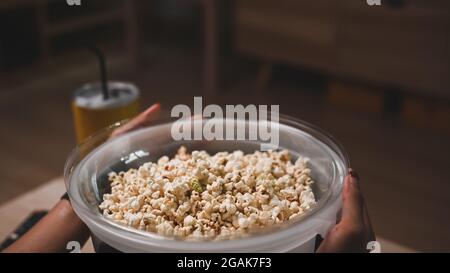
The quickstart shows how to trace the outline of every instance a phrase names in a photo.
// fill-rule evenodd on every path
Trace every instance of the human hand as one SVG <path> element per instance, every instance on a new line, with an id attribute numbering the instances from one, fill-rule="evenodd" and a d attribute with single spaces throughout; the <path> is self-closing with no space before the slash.
<path id="1" fill-rule="evenodd" d="M 356 172 L 350 169 L 349 174 L 345 178 L 343 193 L 342 215 L 340 220 L 329 232 L 321 243 L 316 252 L 323 253 L 356 252 L 368 252 L 367 247 L 368 242 L 375 241 L 375 236 L 370 221 L 365 203 L 359 185 L 359 178 Z"/>
<path id="2" fill-rule="evenodd" d="M 75 241 L 82 245 L 86 242 L 90 234 L 88 228 L 78 217 L 73 210 L 68 200 L 62 199 L 49 212 L 49 213 L 13 244 L 4 250 L 4 252 L 67 252 L 67 243 L 71 241 Z M 117 136 L 141 127 L 148 125 L 158 117 L 160 110 L 160 104 L 155 104 L 122 126 L 113 131 L 111 137 Z"/>
<path id="3" fill-rule="evenodd" d="M 156 103 L 151 106 L 141 113 L 123 125 L 112 132 L 111 137 L 115 137 L 136 129 L 143 127 L 150 124 L 153 121 L 159 116 L 161 107 L 159 103 Z"/>

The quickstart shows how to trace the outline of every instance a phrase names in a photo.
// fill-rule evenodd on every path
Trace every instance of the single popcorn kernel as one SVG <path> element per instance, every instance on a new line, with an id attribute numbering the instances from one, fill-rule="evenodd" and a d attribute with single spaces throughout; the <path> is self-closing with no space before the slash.
<path id="1" fill-rule="evenodd" d="M 106 218 L 123 225 L 150 232 L 155 232 L 163 236 L 178 237 L 189 239 L 231 239 L 257 229 L 291 220 L 304 214 L 317 203 L 312 188 L 313 182 L 307 159 L 301 157 L 291 162 L 291 155 L 288 150 L 261 152 L 257 151 L 246 155 L 242 151 L 222 152 L 210 155 L 205 151 L 193 151 L 189 154 L 185 147 L 181 147 L 173 158 L 164 156 L 155 162 L 148 162 L 135 169 L 117 173 L 111 172 L 108 176 L 112 192 L 103 194 L 103 201 L 98 207 Z"/>
<path id="2" fill-rule="evenodd" d="M 203 192 L 203 190 L 202 186 L 197 178 L 192 178 L 189 183 L 191 189 L 197 191 L 199 193 Z"/>

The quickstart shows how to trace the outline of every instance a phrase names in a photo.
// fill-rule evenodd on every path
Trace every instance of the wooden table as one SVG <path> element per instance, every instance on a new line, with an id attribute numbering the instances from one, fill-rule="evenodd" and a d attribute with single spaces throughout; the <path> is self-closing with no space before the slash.
<path id="1" fill-rule="evenodd" d="M 65 185 L 62 177 L 58 177 L 29 192 L 18 197 L 0 206 L 0 240 L 2 240 L 8 236 L 31 212 L 38 210 L 50 209 L 59 199 L 65 191 Z M 404 247 L 384 238 L 378 238 L 383 252 L 416 252 L 415 250 Z M 91 240 L 90 239 L 82 249 L 82 253 L 90 253 L 94 252 Z"/>

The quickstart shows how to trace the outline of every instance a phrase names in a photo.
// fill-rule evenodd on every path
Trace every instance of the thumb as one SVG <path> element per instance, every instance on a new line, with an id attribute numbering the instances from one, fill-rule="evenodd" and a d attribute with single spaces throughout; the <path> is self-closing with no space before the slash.
<path id="1" fill-rule="evenodd" d="M 111 136 L 114 137 L 125 133 L 136 129 L 147 125 L 149 124 L 156 119 L 159 115 L 161 107 L 159 103 L 156 103 L 151 106 L 141 113 L 122 126 L 118 128 L 113 132 Z"/>
<path id="2" fill-rule="evenodd" d="M 351 224 L 355 226 L 363 225 L 363 210 L 364 204 L 363 199 L 358 182 L 358 175 L 351 168 L 348 173 L 350 174 L 345 177 L 345 181 L 343 193 L 343 198 L 342 215 L 341 222 Z"/>

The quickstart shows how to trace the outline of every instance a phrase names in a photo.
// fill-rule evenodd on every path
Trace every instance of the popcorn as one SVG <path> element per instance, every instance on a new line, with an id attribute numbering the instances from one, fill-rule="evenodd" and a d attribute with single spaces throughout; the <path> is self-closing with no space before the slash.
<path id="1" fill-rule="evenodd" d="M 308 167 L 308 158 L 298 158 L 295 163 L 291 163 L 291 155 L 288 150 L 261 152 L 257 151 L 252 154 L 244 154 L 241 150 L 232 153 L 220 152 L 212 156 L 204 151 L 193 151 L 190 155 L 185 147 L 181 147 L 173 159 L 166 156 L 161 157 L 156 163 L 148 162 L 138 168 L 118 173 L 113 172 L 108 175 L 111 186 L 111 193 L 103 194 L 103 202 L 98 206 L 105 217 L 119 223 L 138 229 L 157 233 L 164 236 L 172 236 L 190 239 L 219 239 L 232 238 L 247 233 L 252 230 L 283 222 L 300 216 L 317 204 L 311 187 L 314 182 L 311 177 L 311 171 Z"/>
<path id="2" fill-rule="evenodd" d="M 186 227 L 191 226 L 195 224 L 195 218 L 190 215 L 189 215 L 185 217 L 183 221 L 184 226 Z"/>

